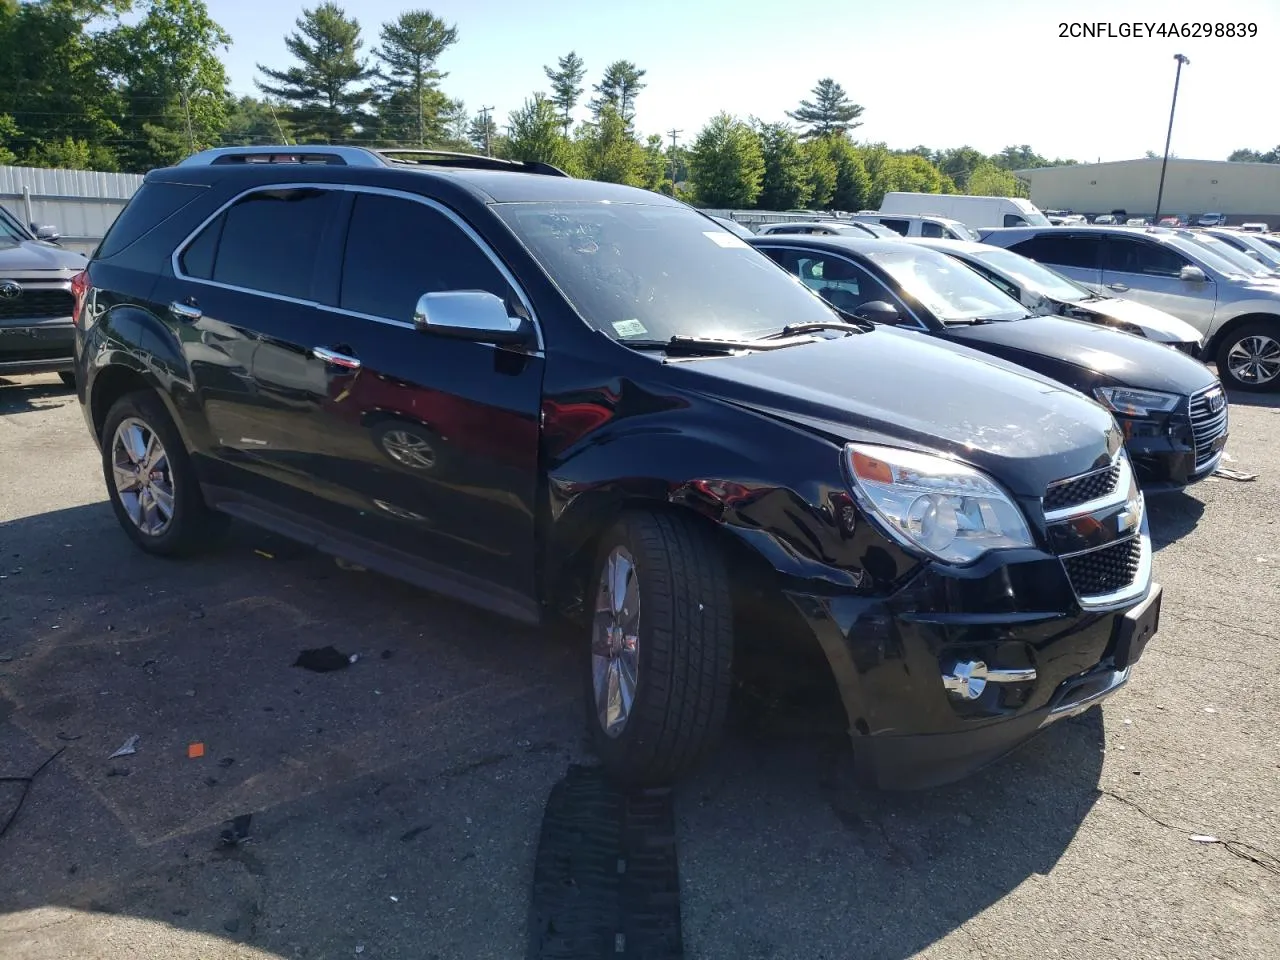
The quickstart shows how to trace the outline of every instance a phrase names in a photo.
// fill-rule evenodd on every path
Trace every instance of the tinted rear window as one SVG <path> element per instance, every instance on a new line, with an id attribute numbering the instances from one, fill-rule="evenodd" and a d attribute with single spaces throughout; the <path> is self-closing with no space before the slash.
<path id="1" fill-rule="evenodd" d="M 312 280 L 323 233 L 335 211 L 340 198 L 336 191 L 307 189 L 265 191 L 253 194 L 238 202 L 223 215 L 212 279 L 217 282 L 248 289 L 305 299 L 311 296 Z M 205 231 L 219 228 L 215 221 Z"/>
<path id="2" fill-rule="evenodd" d="M 206 188 L 201 186 L 149 180 L 141 186 L 112 224 L 93 255 L 93 259 L 105 259 L 115 256 L 204 193 Z"/>
<path id="3" fill-rule="evenodd" d="M 1068 236 L 1053 234 L 1042 234 L 1013 245 L 1011 249 L 1025 257 L 1042 263 L 1059 266 L 1094 269 L 1099 268 L 1100 252 L 1100 238 L 1086 235 Z"/>

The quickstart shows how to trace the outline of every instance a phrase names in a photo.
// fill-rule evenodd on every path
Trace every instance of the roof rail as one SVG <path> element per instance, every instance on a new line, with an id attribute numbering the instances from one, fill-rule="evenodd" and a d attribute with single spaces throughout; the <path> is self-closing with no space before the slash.
<path id="1" fill-rule="evenodd" d="M 213 148 L 195 154 L 181 161 L 177 166 L 199 166 L 270 163 L 314 163 L 319 164 L 364 167 L 384 167 L 388 163 L 375 152 L 363 147 L 316 144 L 291 146 L 287 145 L 244 146 Z"/>
<path id="2" fill-rule="evenodd" d="M 433 164 L 448 167 L 530 173 L 553 176 L 568 177 L 567 173 L 553 165 L 538 161 L 507 160 L 478 154 L 414 148 L 377 148 L 373 152 L 393 163 Z"/>

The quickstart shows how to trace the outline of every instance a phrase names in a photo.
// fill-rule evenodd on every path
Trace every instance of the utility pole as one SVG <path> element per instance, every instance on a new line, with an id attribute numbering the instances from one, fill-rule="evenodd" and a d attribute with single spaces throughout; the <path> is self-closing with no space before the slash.
<path id="1" fill-rule="evenodd" d="M 490 138 L 490 119 L 489 114 L 495 108 L 491 106 L 483 106 L 478 109 L 481 115 L 484 135 L 484 148 L 487 156 L 492 156 Z"/>
<path id="2" fill-rule="evenodd" d="M 1181 70 L 1184 64 L 1189 66 L 1190 60 L 1182 54 L 1175 54 L 1174 58 L 1177 62 L 1175 81 L 1165 148 L 1162 163 L 1155 212 L 1153 219 L 1155 225 L 1159 225 L 1168 157 L 1170 149 L 1172 129 L 1177 98 Z"/>
<path id="3" fill-rule="evenodd" d="M 670 137 L 672 142 L 670 159 L 671 165 L 671 194 L 674 198 L 676 192 L 675 180 L 676 176 L 676 162 L 677 140 L 678 135 L 682 133 L 682 130 L 673 128 L 667 132 Z"/>

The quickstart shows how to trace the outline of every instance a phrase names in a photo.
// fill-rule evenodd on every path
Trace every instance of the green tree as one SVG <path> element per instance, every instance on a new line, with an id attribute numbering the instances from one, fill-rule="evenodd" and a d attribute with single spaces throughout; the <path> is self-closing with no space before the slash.
<path id="1" fill-rule="evenodd" d="M 701 205 L 714 208 L 749 208 L 754 206 L 760 194 L 765 167 L 759 138 L 749 125 L 722 111 L 710 120 L 695 139 L 690 158 L 690 173 L 697 201 Z"/>
<path id="2" fill-rule="evenodd" d="M 961 192 L 968 192 L 968 180 L 974 169 L 989 161 L 985 155 L 971 146 L 966 145 L 961 147 L 942 150 L 936 154 L 934 161 L 943 173 L 950 177 Z"/>
<path id="3" fill-rule="evenodd" d="M 380 133 L 384 138 L 415 143 L 419 146 L 442 139 L 441 113 L 448 101 L 436 86 L 446 75 L 435 67 L 440 55 L 457 40 L 457 28 L 426 10 L 409 10 L 401 13 L 397 20 L 381 25 L 380 43 L 375 53 L 382 65 L 378 107 L 382 122 Z"/>
<path id="4" fill-rule="evenodd" d="M 968 182 L 967 191 L 970 195 L 985 196 L 1002 196 L 1006 197 L 1021 196 L 1024 189 L 1020 181 L 1008 170 L 1002 169 L 993 163 L 989 162 L 980 166 L 973 171 Z"/>
<path id="5" fill-rule="evenodd" d="M 572 125 L 572 114 L 584 90 L 582 83 L 586 73 L 585 62 L 574 50 L 558 59 L 556 68 L 544 66 L 544 72 L 551 84 L 552 93 L 550 99 L 559 111 L 564 134 L 568 135 Z"/>
<path id="6" fill-rule="evenodd" d="M 764 167 L 757 204 L 761 209 L 782 211 L 803 207 L 809 202 L 812 192 L 806 157 L 796 133 L 786 123 L 760 123 L 757 128 Z"/>
<path id="7" fill-rule="evenodd" d="M 864 108 L 850 100 L 843 87 L 831 78 L 822 78 L 811 91 L 814 101 L 802 100 L 797 110 L 786 114 L 805 128 L 802 137 L 807 138 L 841 135 L 861 125 L 857 118 L 861 116 Z"/>
<path id="8" fill-rule="evenodd" d="M 293 138 L 287 119 L 280 117 L 272 104 L 267 101 L 250 96 L 243 96 L 238 98 L 229 98 L 227 104 L 227 120 L 221 136 L 221 144 L 226 145 L 246 145 L 288 143 Z"/>
<path id="9" fill-rule="evenodd" d="M 584 176 L 591 179 L 638 186 L 644 182 L 644 158 L 642 149 L 630 132 L 618 109 L 608 103 L 600 108 L 597 121 L 593 124 L 584 124 L 579 130 L 578 138 Z"/>
<path id="10" fill-rule="evenodd" d="M 6 145 L 18 138 L 19 131 L 12 117 L 6 114 L 0 114 L 0 166 L 17 164 L 17 155 Z"/>
<path id="11" fill-rule="evenodd" d="M 554 103 L 541 94 L 535 94 L 532 99 L 527 99 L 521 108 L 509 114 L 509 133 L 504 146 L 504 156 L 510 159 L 548 163 L 573 174 L 578 166 L 575 145 L 563 134 L 561 126 L 562 120 Z"/>
<path id="12" fill-rule="evenodd" d="M 1227 159 L 1234 162 L 1280 163 L 1280 144 L 1269 151 L 1263 152 L 1250 149 L 1240 149 L 1232 152 Z"/>
<path id="13" fill-rule="evenodd" d="M 285 38 L 286 48 L 299 63 L 284 70 L 271 69 L 259 64 L 258 68 L 271 82 L 256 81 L 261 91 L 291 105 L 289 115 L 301 139 L 331 142 L 351 139 L 356 126 L 368 123 L 368 115 L 363 110 L 375 93 L 364 85 L 377 74 L 359 54 L 362 44 L 358 20 L 347 17 L 344 10 L 331 0 L 326 0 L 312 9 L 305 9 L 296 22 L 297 30 Z"/>
<path id="14" fill-rule="evenodd" d="M 132 24 L 120 24 L 102 35 L 98 47 L 100 60 L 118 88 L 125 109 L 120 124 L 124 141 L 116 151 L 124 169 L 140 171 L 176 163 L 188 154 L 219 144 L 228 119 L 227 73 L 215 50 L 231 43 L 228 33 L 212 19 L 203 0 L 148 0 L 143 18 Z"/>
<path id="15" fill-rule="evenodd" d="M 470 121 L 466 130 L 466 138 L 471 147 L 481 152 L 495 153 L 498 142 L 500 137 L 497 124 L 491 113 L 476 114 Z"/>
<path id="16" fill-rule="evenodd" d="M 641 186 L 649 190 L 673 195 L 674 185 L 670 177 L 672 165 L 664 148 L 663 138 L 657 134 L 651 134 L 643 146 L 643 172 Z"/>
<path id="17" fill-rule="evenodd" d="M 836 169 L 836 179 L 830 203 L 832 209 L 853 212 L 866 208 L 867 198 L 871 188 L 871 180 L 859 151 L 845 137 L 832 137 L 830 141 L 830 155 Z M 926 161 L 913 154 L 912 159 Z"/>
<path id="18" fill-rule="evenodd" d="M 803 142 L 802 149 L 805 165 L 805 181 L 809 197 L 808 203 L 813 208 L 821 210 L 831 209 L 838 173 L 837 166 L 833 158 L 830 141 L 824 137 Z"/>
<path id="19" fill-rule="evenodd" d="M 463 100 L 448 100 L 441 113 L 441 120 L 443 132 L 443 143 L 452 149 L 466 149 L 471 145 L 468 136 L 471 119 Z"/>
<path id="20" fill-rule="evenodd" d="M 598 118 L 603 108 L 609 106 L 617 110 L 628 130 L 630 130 L 634 120 L 634 108 L 635 100 L 640 91 L 648 85 L 642 81 L 647 71 L 638 68 L 635 63 L 625 60 L 617 60 L 606 67 L 600 83 L 592 86 L 596 95 L 591 104 L 594 115 Z"/>

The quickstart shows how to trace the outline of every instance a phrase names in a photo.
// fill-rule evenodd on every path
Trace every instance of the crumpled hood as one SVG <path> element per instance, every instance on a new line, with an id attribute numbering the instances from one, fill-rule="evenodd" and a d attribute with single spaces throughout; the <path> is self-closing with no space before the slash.
<path id="1" fill-rule="evenodd" d="M 0 277 L 6 277 L 12 274 L 45 270 L 78 272 L 86 266 L 87 260 L 83 255 L 43 241 L 16 241 L 0 239 Z"/>
<path id="2" fill-rule="evenodd" d="M 944 334 L 949 340 L 995 354 L 1015 363 L 1023 363 L 1071 387 L 1088 393 L 1099 382 L 1188 395 L 1217 383 L 1213 373 L 1200 362 L 1165 345 L 1089 322 L 1056 316 L 1043 316 L 976 325 L 949 327 Z"/>
<path id="3" fill-rule="evenodd" d="M 880 328 L 872 332 L 778 350 L 678 365 L 695 380 L 690 386 L 705 394 L 844 440 L 882 443 L 951 454 L 987 472 L 1018 495 L 1039 497 L 1049 482 L 1082 473 L 1105 463 L 1123 441 L 1109 412 L 1078 393 L 1000 359 L 909 332 Z"/>
<path id="4" fill-rule="evenodd" d="M 1148 337 L 1163 343 L 1177 343 L 1194 342 L 1203 339 L 1199 331 L 1188 323 L 1166 312 L 1135 301 L 1118 298 L 1107 298 L 1100 300 L 1071 303 L 1068 308 L 1100 315 L 1104 317 L 1133 324 L 1141 328 Z"/>

